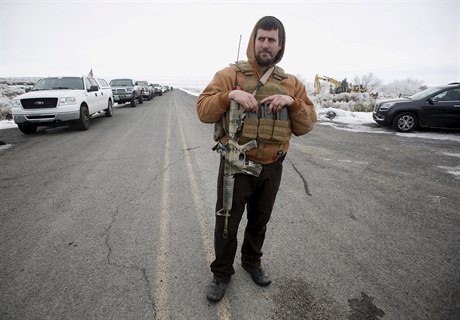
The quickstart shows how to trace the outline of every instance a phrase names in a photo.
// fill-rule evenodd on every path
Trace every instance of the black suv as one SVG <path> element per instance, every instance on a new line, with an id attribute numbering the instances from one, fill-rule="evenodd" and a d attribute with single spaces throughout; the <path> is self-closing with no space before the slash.
<path id="1" fill-rule="evenodd" d="M 373 112 L 373 117 L 374 121 L 383 126 L 392 126 L 395 130 L 403 132 L 409 132 L 420 127 L 447 128 L 455 128 L 460 129 L 460 83 L 451 83 L 445 86 L 431 87 L 409 97 L 387 100 L 378 101 Z"/>

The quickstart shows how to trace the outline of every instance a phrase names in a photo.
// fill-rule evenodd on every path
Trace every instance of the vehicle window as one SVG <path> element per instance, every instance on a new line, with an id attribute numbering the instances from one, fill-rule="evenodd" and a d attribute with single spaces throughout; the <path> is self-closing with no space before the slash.
<path id="1" fill-rule="evenodd" d="M 410 99 L 415 100 L 419 100 L 429 96 L 439 90 L 441 89 L 437 87 L 432 87 L 430 88 L 429 88 L 413 95 L 409 97 Z"/>
<path id="2" fill-rule="evenodd" d="M 133 84 L 131 80 L 127 79 L 117 79 L 110 81 L 110 85 L 113 86 L 132 86 Z"/>
<path id="3" fill-rule="evenodd" d="M 460 101 L 460 89 L 450 89 L 445 91 L 444 91 L 434 97 L 435 100 L 442 101 Z"/>
<path id="4" fill-rule="evenodd" d="M 103 87 L 107 87 L 110 85 L 103 79 L 98 79 L 98 80 Z"/>
<path id="5" fill-rule="evenodd" d="M 82 90 L 84 89 L 83 82 L 82 78 L 78 77 L 54 77 L 42 79 L 33 87 L 32 91 L 40 90 L 44 90 L 63 89 Z"/>
<path id="6" fill-rule="evenodd" d="M 90 89 L 91 85 L 91 83 L 88 78 L 85 78 L 85 82 L 87 89 Z"/>
<path id="7" fill-rule="evenodd" d="M 92 78 L 88 78 L 89 82 L 90 80 L 91 86 L 97 86 L 99 89 L 99 86 L 96 81 L 96 80 Z"/>

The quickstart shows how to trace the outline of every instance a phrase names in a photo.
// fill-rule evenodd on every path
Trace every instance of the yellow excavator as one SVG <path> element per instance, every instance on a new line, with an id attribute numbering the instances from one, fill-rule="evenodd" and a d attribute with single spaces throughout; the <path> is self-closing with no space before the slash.
<path id="1" fill-rule="evenodd" d="M 321 85 L 320 80 L 326 81 L 334 85 L 336 90 L 332 91 L 337 94 L 339 93 L 350 92 L 367 92 L 367 90 L 366 86 L 360 85 L 348 85 L 346 79 L 342 80 L 344 81 L 339 81 L 333 78 L 327 76 L 316 74 L 315 79 L 314 86 L 315 84 L 315 93 L 318 94 L 321 92 Z"/>
<path id="2" fill-rule="evenodd" d="M 351 92 L 356 92 L 360 93 L 367 92 L 367 87 L 363 85 L 359 84 L 360 85 L 351 85 Z"/>

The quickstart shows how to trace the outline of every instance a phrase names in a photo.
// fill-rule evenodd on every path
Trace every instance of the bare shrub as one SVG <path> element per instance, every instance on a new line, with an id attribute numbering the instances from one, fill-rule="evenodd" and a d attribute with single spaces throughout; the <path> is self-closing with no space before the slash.
<path id="1" fill-rule="evenodd" d="M 38 80 L 40 78 L 0 78 L 0 120 L 8 120 L 12 119 L 11 107 L 13 98 L 26 92 L 26 88 L 32 87 Z"/>

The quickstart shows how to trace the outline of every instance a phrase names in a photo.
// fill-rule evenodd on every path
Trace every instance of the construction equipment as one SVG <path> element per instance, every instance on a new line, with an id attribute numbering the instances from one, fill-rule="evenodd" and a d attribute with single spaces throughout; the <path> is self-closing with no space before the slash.
<path id="1" fill-rule="evenodd" d="M 320 93 L 321 91 L 321 84 L 320 80 L 322 80 L 331 83 L 335 87 L 332 91 L 332 93 L 337 94 L 347 92 L 359 92 L 357 93 L 367 92 L 367 90 L 366 86 L 360 84 L 358 85 L 349 84 L 346 79 L 345 79 L 341 81 L 335 79 L 327 76 L 316 74 L 315 79 L 314 86 L 315 84 L 315 93 L 316 95 Z"/>
<path id="2" fill-rule="evenodd" d="M 344 89 L 342 85 L 342 82 L 327 76 L 316 74 L 315 79 L 315 91 L 316 95 L 320 93 L 321 91 L 321 85 L 320 80 L 326 81 L 334 85 L 335 87 L 335 92 L 333 93 L 340 93 L 337 91 L 344 92 Z"/>
<path id="3" fill-rule="evenodd" d="M 351 91 L 349 92 L 356 92 L 360 93 L 367 92 L 367 87 L 364 85 L 358 84 L 360 85 L 351 85 Z"/>

